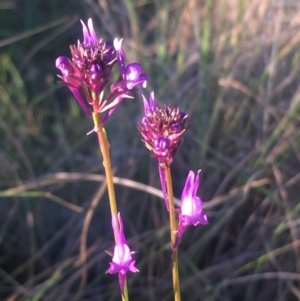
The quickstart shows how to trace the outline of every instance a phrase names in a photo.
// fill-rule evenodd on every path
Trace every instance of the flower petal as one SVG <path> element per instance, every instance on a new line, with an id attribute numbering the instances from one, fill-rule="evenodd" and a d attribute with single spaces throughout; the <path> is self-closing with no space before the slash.
<path id="1" fill-rule="evenodd" d="M 82 20 L 79 21 L 81 22 L 83 29 L 83 36 L 84 40 L 83 44 L 86 46 L 90 45 L 90 37 L 89 32 L 85 24 Z"/>
<path id="2" fill-rule="evenodd" d="M 182 201 L 186 200 L 188 198 L 193 196 L 194 186 L 194 181 L 195 175 L 193 171 L 190 171 L 187 178 L 182 194 Z"/>
<path id="3" fill-rule="evenodd" d="M 60 69 L 64 77 L 67 77 L 70 73 L 74 71 L 70 61 L 69 58 L 68 58 L 64 56 L 61 56 L 57 58 L 55 62 L 56 68 Z"/>
<path id="4" fill-rule="evenodd" d="M 88 26 L 89 32 L 90 42 L 94 47 L 97 46 L 98 42 L 98 38 L 94 29 L 92 20 L 90 17 L 88 20 Z"/>
<path id="5" fill-rule="evenodd" d="M 123 53 L 122 48 L 122 43 L 123 39 L 121 39 L 115 38 L 113 43 L 114 45 L 114 47 L 117 52 L 119 64 L 120 64 L 121 72 L 123 75 L 125 72 L 125 66 Z"/>
<path id="6" fill-rule="evenodd" d="M 91 117 L 92 115 L 88 106 L 87 105 L 87 104 L 82 97 L 79 91 L 79 89 L 69 87 L 76 99 L 82 108 L 85 112 L 85 113 Z"/>

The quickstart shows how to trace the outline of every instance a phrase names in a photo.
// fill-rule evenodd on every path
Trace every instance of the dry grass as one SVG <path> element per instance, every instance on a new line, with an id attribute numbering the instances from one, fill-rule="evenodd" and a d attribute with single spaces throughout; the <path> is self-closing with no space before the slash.
<path id="1" fill-rule="evenodd" d="M 0 299 L 8 301 L 120 300 L 116 276 L 106 275 L 109 258 L 104 251 L 112 249 L 112 236 L 108 211 L 107 196 L 100 188 L 103 172 L 95 137 L 85 135 L 92 127 L 90 121 L 83 115 L 67 89 L 56 84 L 54 62 L 56 56 L 68 54 L 68 45 L 82 37 L 78 16 L 83 19 L 93 17 L 99 33 L 109 39 L 118 36 L 124 37 L 127 60 L 139 60 L 150 76 L 148 91 L 154 90 L 160 103 L 174 103 L 189 113 L 191 126 L 173 165 L 174 191 L 179 198 L 188 170 L 202 168 L 201 197 L 204 201 L 210 222 L 209 226 L 188 229 L 179 250 L 183 300 L 230 301 L 300 300 L 299 225 L 300 135 L 299 129 L 300 73 L 300 5 L 294 0 L 218 0 L 132 1 L 128 0 L 98 1 L 85 0 L 81 2 L 71 1 L 63 5 L 58 1 L 45 1 L 42 7 L 37 0 L 26 4 L 9 1 L 0 8 L 0 100 L 0 166 Z M 129 276 L 130 300 L 172 300 L 168 240 L 167 218 L 160 192 L 153 188 L 159 186 L 155 161 L 149 158 L 136 129 L 136 123 L 142 115 L 140 96 L 136 92 L 136 100 L 125 103 L 107 125 L 117 185 L 118 202 L 131 248 L 138 251 L 137 260 L 141 273 Z"/>

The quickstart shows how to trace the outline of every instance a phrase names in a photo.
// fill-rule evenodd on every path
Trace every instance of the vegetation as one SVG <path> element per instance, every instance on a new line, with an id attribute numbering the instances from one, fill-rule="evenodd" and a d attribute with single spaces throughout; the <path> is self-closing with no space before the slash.
<path id="1" fill-rule="evenodd" d="M 204 202 L 210 224 L 204 227 L 188 227 L 179 247 L 179 254 L 182 300 L 231 301 L 300 300 L 300 234 L 299 227 L 300 133 L 299 129 L 300 95 L 300 7 L 296 0 L 264 0 L 167 0 L 57 1 L 7 1 L 0 2 L 0 187 L 0 299 L 8 301 L 67 301 L 120 300 L 117 277 L 106 273 L 110 258 L 104 250 L 112 251 L 114 245 L 101 157 L 95 135 L 86 135 L 93 127 L 91 120 L 85 115 L 67 88 L 57 83 L 55 60 L 59 55 L 69 55 L 69 45 L 82 38 L 80 19 L 93 18 L 96 31 L 108 41 L 123 36 L 128 61 L 138 60 L 150 77 L 145 95 L 154 89 L 157 102 L 178 105 L 188 114 L 190 127 L 172 165 L 175 196 L 180 197 L 188 171 L 202 169 L 199 195 Z M 140 272 L 127 277 L 131 300 L 172 300 L 168 220 L 157 174 L 157 162 L 150 157 L 141 140 L 136 126 L 143 113 L 142 100 L 138 90 L 134 100 L 127 99 L 106 124 L 117 187 L 117 198 L 130 248 L 137 251 L 137 266 Z"/>

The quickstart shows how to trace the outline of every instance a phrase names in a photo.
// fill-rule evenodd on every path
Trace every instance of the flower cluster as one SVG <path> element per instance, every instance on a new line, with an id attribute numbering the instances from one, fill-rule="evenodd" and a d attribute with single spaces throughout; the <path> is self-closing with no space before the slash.
<path id="1" fill-rule="evenodd" d="M 122 39 L 114 39 L 114 45 L 110 45 L 103 40 L 98 38 L 93 26 L 92 19 L 88 19 L 87 27 L 83 21 L 81 21 L 83 29 L 83 42 L 78 41 L 77 45 L 70 45 L 71 55 L 71 59 L 62 55 L 56 59 L 56 66 L 63 74 L 58 76 L 64 84 L 68 86 L 82 108 L 91 117 L 89 105 L 93 105 L 95 101 L 99 102 L 99 113 L 106 112 L 104 123 L 124 98 L 129 97 L 128 94 L 135 86 L 139 85 L 146 86 L 148 77 L 146 73 L 143 73 L 141 65 L 137 63 L 132 63 L 126 66 L 121 46 L 122 44 Z M 109 94 L 105 97 L 102 96 L 105 88 L 111 80 L 111 71 L 117 62 L 119 66 L 120 74 L 116 82 L 111 84 Z"/>
<path id="2" fill-rule="evenodd" d="M 183 136 L 187 129 L 185 125 L 188 115 L 183 112 L 177 107 L 165 106 L 162 108 L 158 107 L 153 92 L 151 92 L 149 103 L 143 95 L 144 105 L 144 110 L 145 114 L 141 123 L 138 124 L 138 128 L 143 138 L 143 140 L 146 146 L 151 152 L 153 156 L 159 160 L 160 164 L 169 167 L 173 160 L 177 150 L 181 144 Z"/>
<path id="3" fill-rule="evenodd" d="M 144 116 L 141 123 L 138 124 L 138 128 L 143 138 L 143 140 L 146 146 L 151 152 L 153 157 L 158 158 L 158 168 L 162 190 L 167 210 L 169 211 L 166 183 L 164 172 L 165 168 L 170 166 L 175 156 L 177 150 L 180 146 L 182 142 L 183 136 L 187 129 L 185 125 L 188 115 L 183 112 L 177 107 L 165 106 L 162 108 L 158 107 L 155 99 L 154 92 L 151 92 L 149 102 L 142 94 L 144 105 Z"/>

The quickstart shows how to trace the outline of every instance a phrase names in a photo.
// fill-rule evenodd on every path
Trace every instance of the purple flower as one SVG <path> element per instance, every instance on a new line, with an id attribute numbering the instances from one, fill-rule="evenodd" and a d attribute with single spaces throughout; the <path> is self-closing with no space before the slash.
<path id="1" fill-rule="evenodd" d="M 100 95 L 110 80 L 111 72 L 114 65 L 118 60 L 116 51 L 113 46 L 106 44 L 103 40 L 98 38 L 93 27 L 92 19 L 88 19 L 87 27 L 83 21 L 81 21 L 83 32 L 83 42 L 78 41 L 77 45 L 70 45 L 71 55 L 71 60 L 67 57 L 63 56 L 58 57 L 56 61 L 56 67 L 61 70 L 62 75 L 59 76 L 63 83 L 68 86 L 83 109 L 91 117 L 91 113 L 88 105 L 92 105 L 94 100 L 99 101 Z"/>
<path id="2" fill-rule="evenodd" d="M 187 226 L 192 225 L 196 226 L 199 224 L 207 225 L 208 221 L 206 213 L 202 211 L 203 207 L 203 203 L 201 199 L 196 196 L 199 184 L 199 176 L 200 170 L 199 170 L 196 177 L 194 172 L 190 171 L 188 176 L 182 193 L 181 202 L 181 207 L 179 210 L 179 221 L 177 231 L 177 236 L 173 247 L 173 251 L 176 249 L 181 240 L 183 234 Z"/>
<path id="3" fill-rule="evenodd" d="M 158 107 L 155 99 L 154 92 L 151 92 L 149 102 L 142 94 L 144 106 L 144 116 L 142 120 L 138 125 L 138 128 L 141 134 L 146 147 L 151 151 L 153 157 L 158 158 L 158 166 L 160 179 L 165 202 L 167 210 L 169 210 L 164 170 L 166 167 L 170 167 L 175 155 L 183 140 L 183 136 L 187 129 L 185 125 L 188 115 L 180 111 L 178 107 L 165 106 L 162 108 Z"/>
<path id="4" fill-rule="evenodd" d="M 116 83 L 111 86 L 111 93 L 117 93 L 126 94 L 132 90 L 136 85 L 141 85 L 145 88 L 147 84 L 148 76 L 147 74 L 142 72 L 142 68 L 140 64 L 136 62 L 130 64 L 125 67 L 124 57 L 122 49 L 122 39 L 115 38 L 114 42 L 114 46 L 116 51 L 117 51 L 117 55 L 121 71 L 121 74 L 119 78 Z"/>
<path id="5" fill-rule="evenodd" d="M 102 120 L 104 124 L 117 108 L 124 98 L 132 98 L 127 94 L 138 85 L 146 86 L 148 78 L 147 74 L 142 72 L 142 66 L 136 62 L 125 66 L 122 48 L 122 39 L 114 39 L 114 45 L 109 45 L 102 39 L 98 37 L 94 29 L 92 19 L 88 19 L 87 25 L 81 20 L 83 35 L 83 42 L 78 41 L 77 45 L 70 45 L 71 54 L 71 58 L 63 56 L 58 57 L 56 61 L 56 66 L 62 73 L 59 77 L 62 83 L 68 86 L 84 111 L 90 116 L 92 116 L 90 108 L 95 102 L 99 102 L 99 113 L 104 113 Z M 120 65 L 118 78 L 115 82 L 111 83 L 111 75 L 112 69 L 116 63 Z M 110 82 L 110 88 L 107 87 Z M 104 93 L 107 88 L 107 94 Z"/>
<path id="6" fill-rule="evenodd" d="M 126 274 L 129 271 L 135 273 L 139 271 L 135 266 L 135 260 L 133 260 L 131 255 L 135 252 L 131 252 L 127 243 L 123 230 L 123 223 L 120 214 L 118 212 L 119 231 L 117 221 L 115 216 L 113 216 L 112 221 L 112 225 L 116 241 L 113 255 L 112 262 L 110 262 L 110 267 L 108 271 L 111 275 L 112 274 L 118 273 L 119 279 L 120 288 L 123 296 L 124 294 L 124 286 Z"/>
<path id="7" fill-rule="evenodd" d="M 138 124 L 138 128 L 143 138 L 143 140 L 146 146 L 152 153 L 153 157 L 157 158 L 162 165 L 169 167 L 173 160 L 177 150 L 181 144 L 183 136 L 187 129 L 185 125 L 188 115 L 180 111 L 178 107 L 165 106 L 162 108 L 158 107 L 153 92 L 151 92 L 149 102 L 143 95 L 144 109 L 145 115 L 142 120 L 142 122 Z"/>

